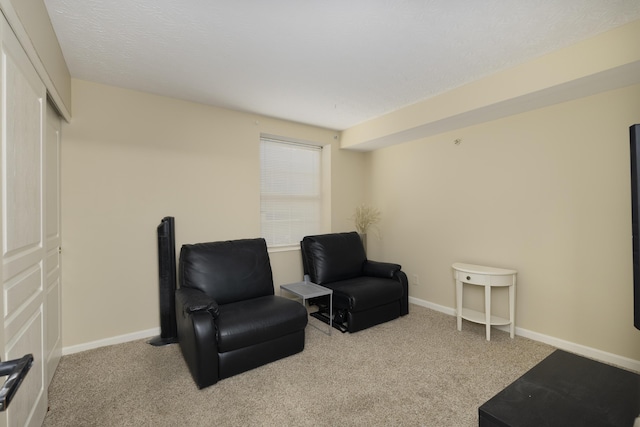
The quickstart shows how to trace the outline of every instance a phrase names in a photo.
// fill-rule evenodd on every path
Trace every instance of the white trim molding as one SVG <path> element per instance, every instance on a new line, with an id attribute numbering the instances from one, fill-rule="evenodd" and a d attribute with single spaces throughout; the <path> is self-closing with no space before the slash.
<path id="1" fill-rule="evenodd" d="M 550 345 L 554 347 L 606 363 L 617 366 L 636 372 L 640 372 L 640 361 L 636 360 L 564 340 L 522 328 L 516 327 L 515 334 L 519 336 Z M 67 347 L 62 348 L 62 354 L 67 355 L 98 348 L 152 337 L 160 334 L 160 327 L 146 330 Z M 427 308 L 452 316 L 456 315 L 455 309 L 430 302 L 413 297 L 409 297 L 409 302 L 413 304 Z M 507 327 L 496 327 L 499 329 L 508 332 Z"/>
<path id="2" fill-rule="evenodd" d="M 580 355 L 589 358 L 620 367 L 636 372 L 640 372 L 640 361 L 632 359 L 586 346 L 561 339 L 515 326 L 515 334 L 519 336 L 550 345 L 554 347 Z M 409 301 L 414 304 L 441 312 L 455 317 L 456 313 L 455 309 L 433 303 L 413 297 L 409 297 Z M 501 326 L 495 328 L 508 332 L 508 327 Z"/>
<path id="3" fill-rule="evenodd" d="M 160 327 L 146 330 L 99 340 L 67 347 L 63 347 L 62 352 L 63 356 L 103 347 L 152 337 L 160 334 Z"/>
<path id="4" fill-rule="evenodd" d="M 39 55 L 32 42 L 30 37 L 19 18 L 13 6 L 11 0 L 0 0 L 0 9 L 18 39 L 20 43 L 47 89 L 47 93 L 60 114 L 68 123 L 71 119 L 71 114 L 67 106 L 64 102 Z"/>

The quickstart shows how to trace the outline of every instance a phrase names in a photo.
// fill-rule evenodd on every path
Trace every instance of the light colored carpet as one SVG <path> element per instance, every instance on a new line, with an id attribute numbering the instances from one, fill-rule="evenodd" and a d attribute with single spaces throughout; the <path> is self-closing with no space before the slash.
<path id="1" fill-rule="evenodd" d="M 485 341 L 484 326 L 464 322 L 462 332 L 456 331 L 456 318 L 412 304 L 408 316 L 352 334 L 334 331 L 331 337 L 311 326 L 307 326 L 305 350 L 301 353 L 221 381 L 206 389 L 198 390 L 191 378 L 177 344 L 156 348 L 141 340 L 88 351 L 63 357 L 49 389 L 50 410 L 43 426 L 178 426 L 428 426 L 469 427 L 478 425 L 478 407 L 551 353 L 554 347 L 519 337 L 511 340 L 506 332 L 492 330 L 491 342 Z"/>

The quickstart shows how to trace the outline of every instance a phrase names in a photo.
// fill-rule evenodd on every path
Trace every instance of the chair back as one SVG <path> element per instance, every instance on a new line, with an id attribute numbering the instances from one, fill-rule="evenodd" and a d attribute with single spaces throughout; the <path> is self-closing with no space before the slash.
<path id="1" fill-rule="evenodd" d="M 309 275 L 311 281 L 320 285 L 361 276 L 363 271 L 363 266 L 367 258 L 360 236 L 355 231 L 345 233 L 337 233 L 309 236 L 305 236 L 301 242 L 304 272 Z"/>
<path id="2" fill-rule="evenodd" d="M 198 289 L 216 300 L 218 304 L 225 304 L 274 294 L 272 271 L 265 240 L 261 238 L 249 239 L 183 245 L 180 252 L 179 267 L 179 282 L 181 287 Z"/>

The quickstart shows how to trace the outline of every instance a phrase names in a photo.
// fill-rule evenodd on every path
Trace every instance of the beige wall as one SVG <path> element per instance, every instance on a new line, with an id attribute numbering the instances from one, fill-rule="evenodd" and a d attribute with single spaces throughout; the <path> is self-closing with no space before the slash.
<path id="1" fill-rule="evenodd" d="M 63 128 L 62 171 L 63 275 L 63 347 L 67 347 L 158 327 L 155 227 L 164 215 L 176 216 L 177 247 L 186 242 L 253 237 L 259 234 L 259 167 L 257 139 L 261 132 L 330 144 L 329 209 L 331 231 L 352 230 L 351 216 L 356 205 L 367 200 L 382 211 L 382 239 L 369 239 L 370 258 L 400 262 L 409 276 L 418 275 L 420 284 L 409 289 L 413 297 L 450 308 L 455 304 L 450 264 L 459 261 L 515 268 L 519 271 L 517 327 L 640 361 L 640 334 L 632 327 L 631 298 L 630 217 L 628 170 L 628 125 L 640 122 L 640 85 L 632 86 L 440 134 L 366 154 L 340 150 L 337 132 L 80 81 L 72 80 L 73 121 Z M 568 70 L 556 64 L 547 71 L 556 76 L 579 70 L 562 81 L 600 72 L 637 63 L 637 38 L 628 38 L 640 29 L 638 22 L 578 46 L 584 60 Z M 343 136 L 346 147 L 439 120 L 418 110 L 428 105 L 433 115 L 440 111 L 436 99 L 350 129 Z M 271 253 L 276 285 L 298 279 L 301 273 L 299 252 Z M 470 94 L 476 89 L 494 93 L 480 81 L 454 92 L 466 99 L 483 103 L 484 96 Z M 613 49 L 609 39 L 632 40 L 625 49 Z M 452 111 L 443 111 L 445 119 L 466 110 L 463 103 L 456 103 Z M 532 93 L 528 86 L 516 85 L 516 92 Z M 531 76 L 531 68 L 524 65 L 522 75 Z M 472 293 L 472 304 L 479 304 L 479 295 Z M 614 62 L 602 56 L 611 52 Z"/>
<path id="2" fill-rule="evenodd" d="M 371 240 L 373 256 L 397 260 L 410 277 L 417 273 L 421 284 L 409 287 L 411 296 L 453 309 L 455 294 L 451 263 L 462 262 L 518 269 L 516 327 L 640 361 L 640 332 L 633 328 L 632 295 L 631 223 L 629 165 L 629 125 L 640 122 L 640 85 L 628 87 L 376 151 L 370 154 L 371 201 L 383 212 L 383 241 Z M 496 295 L 497 310 L 506 311 L 504 301 Z M 472 304 L 479 302 L 479 295 L 472 293 Z"/>
<path id="3" fill-rule="evenodd" d="M 63 287 L 63 346 L 67 347 L 150 329 L 159 326 L 156 227 L 164 216 L 175 216 L 177 248 L 184 243 L 252 237 L 259 237 L 259 136 L 261 132 L 331 145 L 331 182 L 347 185 L 332 185 L 330 197 L 336 213 L 335 226 L 339 229 L 347 227 L 342 218 L 351 207 L 338 206 L 345 201 L 363 196 L 364 154 L 338 150 L 336 132 L 82 81 L 73 79 L 73 121 L 63 127 L 62 171 Z M 299 251 L 271 253 L 275 285 L 300 279 L 302 275 Z"/>

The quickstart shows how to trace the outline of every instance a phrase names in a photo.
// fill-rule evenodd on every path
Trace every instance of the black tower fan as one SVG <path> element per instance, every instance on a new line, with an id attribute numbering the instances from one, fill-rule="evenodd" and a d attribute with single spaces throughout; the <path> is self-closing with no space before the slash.
<path id="1" fill-rule="evenodd" d="M 159 294 L 161 335 L 150 340 L 149 344 L 156 346 L 160 346 L 178 342 L 175 311 L 176 269 L 175 246 L 174 217 L 164 217 L 157 228 L 159 272 Z"/>

